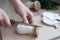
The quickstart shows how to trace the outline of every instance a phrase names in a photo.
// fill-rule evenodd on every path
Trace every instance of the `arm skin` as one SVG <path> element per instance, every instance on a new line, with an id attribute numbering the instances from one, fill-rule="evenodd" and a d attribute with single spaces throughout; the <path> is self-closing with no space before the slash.
<path id="1" fill-rule="evenodd" d="M 20 16 L 21 16 L 21 17 L 25 23 L 30 23 L 30 24 L 34 22 L 33 15 L 33 13 L 20 1 L 22 0 L 9 0 L 11 4 L 12 4 L 14 8 L 16 13 Z"/>

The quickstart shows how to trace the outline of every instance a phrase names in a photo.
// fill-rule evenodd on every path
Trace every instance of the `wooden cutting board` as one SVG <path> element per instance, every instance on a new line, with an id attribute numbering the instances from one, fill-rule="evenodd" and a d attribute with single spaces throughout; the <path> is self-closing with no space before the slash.
<path id="1" fill-rule="evenodd" d="M 15 28 L 17 27 L 14 26 L 10 26 L 12 27 L 1 27 L 2 40 L 33 40 L 37 37 L 30 35 L 21 35 L 16 33 L 16 29 Z"/>
<path id="2" fill-rule="evenodd" d="M 1 34 L 2 34 L 2 40 L 35 40 L 38 37 L 36 37 L 32 35 L 21 35 L 16 33 L 16 25 L 14 25 L 10 27 L 3 27 L 3 26 L 1 26 Z M 42 40 L 42 39 L 47 39 L 48 36 L 48 39 L 51 39 L 60 36 L 60 27 L 58 29 L 54 29 L 53 27 L 49 26 L 42 23 L 41 23 L 41 17 L 40 16 L 35 16 L 35 19 L 34 20 L 35 20 L 35 23 L 41 25 L 42 27 L 41 29 L 40 27 L 38 28 L 39 29 L 37 34 L 41 34 L 39 35 L 39 40 L 40 40 L 40 39 Z M 41 39 L 41 38 L 43 38 Z M 38 18 L 39 18 L 39 19 Z M 38 19 L 38 20 L 37 19 Z M 37 21 L 36 20 L 37 20 Z"/>
<path id="3" fill-rule="evenodd" d="M 14 25 L 10 27 L 5 27 L 1 26 L 1 28 L 2 40 L 35 40 L 36 36 L 30 35 L 21 35 L 16 33 L 16 25 Z M 36 16 L 35 19 L 35 20 L 37 24 L 40 19 L 36 21 L 36 18 L 40 16 Z"/>

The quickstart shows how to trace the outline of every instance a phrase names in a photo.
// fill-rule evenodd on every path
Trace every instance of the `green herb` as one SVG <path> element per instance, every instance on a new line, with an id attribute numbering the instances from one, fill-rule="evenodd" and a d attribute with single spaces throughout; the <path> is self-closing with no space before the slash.
<path id="1" fill-rule="evenodd" d="M 60 5 L 60 4 L 57 3 L 53 1 L 49 0 L 31 0 L 34 2 L 35 1 L 39 1 L 41 4 L 41 8 L 44 9 L 51 10 L 52 9 L 53 10 L 58 9 L 57 6 Z"/>

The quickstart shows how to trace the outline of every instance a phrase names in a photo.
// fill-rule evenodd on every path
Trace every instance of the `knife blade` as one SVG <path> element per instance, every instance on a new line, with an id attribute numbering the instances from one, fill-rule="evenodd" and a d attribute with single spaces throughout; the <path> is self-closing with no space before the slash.
<path id="1" fill-rule="evenodd" d="M 22 21 L 20 21 L 10 20 L 11 24 L 14 25 L 16 23 L 24 25 L 32 26 L 37 27 L 42 27 L 42 26 L 34 24 L 27 24 Z"/>

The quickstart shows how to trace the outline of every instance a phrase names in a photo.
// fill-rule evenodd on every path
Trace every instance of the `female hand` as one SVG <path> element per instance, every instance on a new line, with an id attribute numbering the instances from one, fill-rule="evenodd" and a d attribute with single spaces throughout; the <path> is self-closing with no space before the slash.
<path id="1" fill-rule="evenodd" d="M 33 23 L 34 21 L 33 17 L 33 13 L 20 1 L 22 0 L 9 0 L 12 4 L 13 5 L 16 12 L 20 17 L 21 15 L 21 17 L 25 23 Z"/>
<path id="2" fill-rule="evenodd" d="M 30 23 L 30 24 L 34 22 L 33 15 L 33 14 L 28 8 L 23 5 L 24 6 L 20 6 L 17 8 L 16 6 L 15 9 L 16 13 L 20 15 L 18 16 L 21 16 L 22 20 L 23 18 L 24 23 Z"/>

